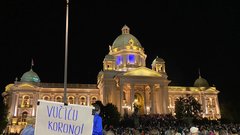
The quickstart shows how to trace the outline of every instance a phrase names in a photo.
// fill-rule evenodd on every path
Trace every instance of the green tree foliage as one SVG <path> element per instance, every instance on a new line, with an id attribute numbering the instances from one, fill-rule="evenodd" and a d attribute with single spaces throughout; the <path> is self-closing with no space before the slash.
<path id="1" fill-rule="evenodd" d="M 110 125 L 114 126 L 118 126 L 120 122 L 120 113 L 118 111 L 117 107 L 111 103 L 106 104 L 106 106 L 103 105 L 101 101 L 97 100 L 99 101 L 94 102 L 99 105 L 101 109 L 100 116 L 101 116 L 103 121 L 103 125 L 106 125 L 110 126 Z"/>
<path id="2" fill-rule="evenodd" d="M 8 122 L 7 117 L 8 113 L 7 110 L 7 106 L 3 104 L 0 105 L 1 106 L 0 117 L 0 132 L 1 134 L 6 127 Z"/>
<path id="3" fill-rule="evenodd" d="M 186 97 L 181 97 L 177 99 L 175 103 L 175 107 L 176 117 L 181 120 L 183 120 L 189 124 L 191 124 L 192 120 L 201 118 L 201 112 L 202 114 L 201 105 L 193 96 L 189 95 L 186 95 Z"/>
<path id="4" fill-rule="evenodd" d="M 184 98 L 183 97 L 179 97 L 175 102 L 175 108 L 176 118 L 181 119 L 185 118 L 184 117 Z"/>
<path id="5" fill-rule="evenodd" d="M 107 126 L 111 125 L 115 127 L 119 125 L 120 117 L 120 113 L 118 111 L 117 107 L 111 103 L 108 103 L 108 105 L 107 103 L 105 107 L 104 105 L 103 113 L 103 117 L 102 115 L 103 119 L 103 125 L 109 125 Z"/>

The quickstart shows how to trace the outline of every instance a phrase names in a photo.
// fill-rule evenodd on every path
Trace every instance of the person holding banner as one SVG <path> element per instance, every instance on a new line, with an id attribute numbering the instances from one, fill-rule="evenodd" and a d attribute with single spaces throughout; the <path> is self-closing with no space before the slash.
<path id="1" fill-rule="evenodd" d="M 100 111 L 100 106 L 98 104 L 94 103 L 93 106 L 95 107 L 95 111 L 93 125 L 93 131 L 92 135 L 103 135 L 102 120 L 101 116 L 99 115 L 101 110 Z"/>

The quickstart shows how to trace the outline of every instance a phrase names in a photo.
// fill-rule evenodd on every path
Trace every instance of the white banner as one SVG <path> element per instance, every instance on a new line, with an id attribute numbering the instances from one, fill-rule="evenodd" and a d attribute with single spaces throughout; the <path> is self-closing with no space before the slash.
<path id="1" fill-rule="evenodd" d="M 95 108 L 91 106 L 85 106 L 73 104 L 64 105 L 63 103 L 50 101 L 41 100 L 37 100 L 39 101 L 38 107 L 37 105 L 36 117 L 35 130 L 34 135 L 92 135 L 93 121 L 94 114 L 93 116 L 91 111 Z"/>

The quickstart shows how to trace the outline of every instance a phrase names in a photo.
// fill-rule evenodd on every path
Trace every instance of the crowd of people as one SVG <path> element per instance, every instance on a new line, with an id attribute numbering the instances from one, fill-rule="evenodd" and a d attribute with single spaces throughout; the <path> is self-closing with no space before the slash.
<path id="1" fill-rule="evenodd" d="M 236 135 L 240 134 L 240 124 L 236 124 L 232 123 L 224 124 L 219 121 L 209 121 L 205 122 L 201 121 L 190 124 L 184 122 L 176 119 L 176 118 L 170 115 L 163 115 L 158 114 L 154 115 L 143 115 L 139 116 L 139 127 L 130 126 L 126 126 L 122 125 L 121 127 L 105 126 L 104 130 L 104 134 L 107 135 Z M 131 123 L 130 121 L 134 118 L 129 118 L 129 122 L 127 121 L 124 123 Z"/>
<path id="2" fill-rule="evenodd" d="M 170 115 L 154 114 L 156 115 L 140 115 L 136 117 L 130 116 L 125 117 L 121 122 L 120 126 L 115 127 L 111 125 L 102 125 L 102 119 L 100 115 L 99 116 L 100 111 L 100 107 L 98 106 L 93 106 L 96 108 L 95 111 L 93 126 L 93 134 L 91 135 L 240 135 L 240 124 L 232 123 L 225 124 L 220 122 L 221 121 L 205 121 L 201 120 L 196 122 L 196 121 L 189 124 L 181 120 L 176 119 L 174 116 Z M 33 121 L 28 121 L 28 125 L 21 131 L 20 135 L 34 135 L 34 123 L 31 122 Z M 137 117 L 138 120 L 137 126 L 135 122 L 134 122 Z"/>

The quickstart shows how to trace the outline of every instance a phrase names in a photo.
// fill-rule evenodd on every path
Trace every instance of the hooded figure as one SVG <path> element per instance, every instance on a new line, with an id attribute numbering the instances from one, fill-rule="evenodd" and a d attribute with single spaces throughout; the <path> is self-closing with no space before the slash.
<path id="1" fill-rule="evenodd" d="M 35 126 L 34 128 L 35 119 L 29 117 L 28 116 L 26 120 L 27 124 L 26 127 L 21 131 L 20 135 L 34 135 L 34 130 Z"/>
<path id="2" fill-rule="evenodd" d="M 94 119 L 93 126 L 93 131 L 92 135 L 103 135 L 102 120 L 101 116 L 99 115 L 101 110 L 100 111 L 100 106 L 98 104 L 94 103 L 93 105 L 95 109 Z"/>

